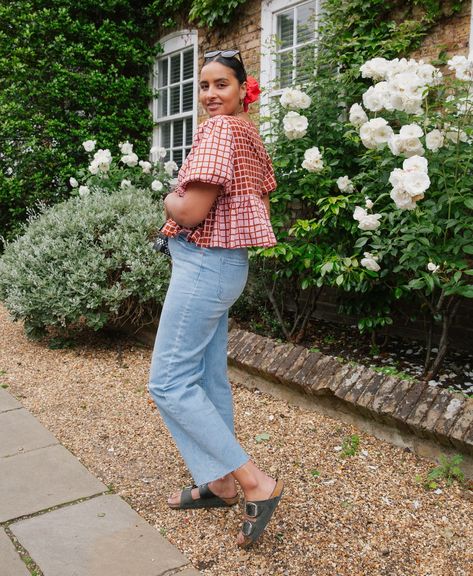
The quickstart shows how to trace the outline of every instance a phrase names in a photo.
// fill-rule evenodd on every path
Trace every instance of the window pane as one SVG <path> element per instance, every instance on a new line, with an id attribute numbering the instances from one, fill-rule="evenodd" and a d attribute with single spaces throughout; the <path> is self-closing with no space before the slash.
<path id="1" fill-rule="evenodd" d="M 182 110 L 185 111 L 191 111 L 193 108 L 193 93 L 194 87 L 192 83 L 188 83 L 183 85 L 183 103 Z"/>
<path id="2" fill-rule="evenodd" d="M 159 87 L 166 86 L 168 83 L 168 60 L 169 59 L 165 58 L 159 61 L 158 70 L 158 85 Z"/>
<path id="3" fill-rule="evenodd" d="M 177 164 L 180 167 L 182 165 L 183 157 L 182 149 L 180 150 L 173 150 L 173 159 Z"/>
<path id="4" fill-rule="evenodd" d="M 176 85 L 178 86 L 171 87 L 170 102 L 170 114 L 175 114 L 180 112 L 180 85 Z"/>
<path id="5" fill-rule="evenodd" d="M 277 67 L 277 75 L 279 79 L 279 84 L 281 88 L 283 88 L 291 85 L 293 78 L 292 74 L 293 68 L 293 50 L 285 52 L 278 54 Z"/>
<path id="6" fill-rule="evenodd" d="M 158 102 L 158 117 L 163 117 L 168 115 L 168 89 L 164 89 L 159 91 L 157 96 Z"/>
<path id="7" fill-rule="evenodd" d="M 294 29 L 294 10 L 290 10 L 277 16 L 277 32 L 278 46 L 281 48 L 291 47 L 294 43 L 293 33 Z"/>
<path id="8" fill-rule="evenodd" d="M 170 148 L 170 123 L 168 122 L 166 123 L 161 124 L 161 146 L 162 146 L 168 149 Z"/>
<path id="9" fill-rule="evenodd" d="M 185 141 L 186 145 L 190 145 L 192 144 L 193 136 L 192 132 L 193 128 L 192 118 L 188 118 L 187 120 L 186 118 L 186 136 Z"/>
<path id="10" fill-rule="evenodd" d="M 315 64 L 314 57 L 315 48 L 314 44 L 310 44 L 302 47 L 296 50 L 296 77 L 298 82 L 304 81 L 308 79 L 313 72 Z"/>
<path id="11" fill-rule="evenodd" d="M 190 151 L 190 148 L 186 148 L 185 151 L 185 157 L 187 157 Z"/>
<path id="12" fill-rule="evenodd" d="M 193 77 L 193 67 L 194 59 L 193 52 L 194 51 L 190 50 L 183 53 L 183 80 L 190 79 L 194 78 Z"/>
<path id="13" fill-rule="evenodd" d="M 310 2 L 301 6 L 297 7 L 297 34 L 296 43 L 298 44 L 312 40 L 315 38 L 315 13 L 316 9 L 315 2 Z"/>
<path id="14" fill-rule="evenodd" d="M 183 120 L 177 120 L 172 124 L 174 124 L 173 135 L 173 147 L 180 146 L 184 145 L 183 144 Z"/>
<path id="15" fill-rule="evenodd" d="M 171 83 L 179 82 L 180 80 L 180 67 L 181 59 L 180 54 L 178 54 L 171 57 Z"/>

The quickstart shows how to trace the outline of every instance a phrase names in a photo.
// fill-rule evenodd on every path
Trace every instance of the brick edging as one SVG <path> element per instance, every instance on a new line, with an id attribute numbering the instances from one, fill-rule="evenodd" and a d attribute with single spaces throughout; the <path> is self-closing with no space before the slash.
<path id="1" fill-rule="evenodd" d="M 274 382 L 282 384 L 313 397 L 324 397 L 341 403 L 354 412 L 422 438 L 426 438 L 468 454 L 473 454 L 473 398 L 467 398 L 463 395 L 432 387 L 423 382 L 403 380 L 381 374 L 367 367 L 350 363 L 342 363 L 335 358 L 318 352 L 312 352 L 301 346 L 290 344 L 279 344 L 272 339 L 235 328 L 229 332 L 228 359 L 230 364 Z"/>

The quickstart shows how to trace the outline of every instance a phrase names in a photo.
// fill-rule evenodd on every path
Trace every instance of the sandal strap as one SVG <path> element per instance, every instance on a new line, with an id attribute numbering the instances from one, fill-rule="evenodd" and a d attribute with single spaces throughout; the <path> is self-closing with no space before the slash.
<path id="1" fill-rule="evenodd" d="M 203 484 L 198 487 L 199 489 L 200 498 L 206 499 L 209 498 L 215 497 L 215 495 L 211 490 L 209 487 L 208 483 L 204 483 L 206 484 Z"/>
<path id="2" fill-rule="evenodd" d="M 181 506 L 188 505 L 192 503 L 194 500 L 192 497 L 191 491 L 196 486 L 191 486 L 184 488 L 185 489 L 181 492 L 180 505 Z"/>

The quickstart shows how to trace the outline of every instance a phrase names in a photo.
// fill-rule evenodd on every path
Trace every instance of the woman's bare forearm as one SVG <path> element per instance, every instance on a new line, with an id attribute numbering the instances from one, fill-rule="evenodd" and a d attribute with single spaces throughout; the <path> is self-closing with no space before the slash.
<path id="1" fill-rule="evenodd" d="M 185 227 L 193 227 L 197 225 L 205 219 L 218 194 L 218 186 L 206 184 L 200 182 L 196 182 L 189 185 L 186 189 L 185 195 L 181 196 L 173 192 L 167 195 L 164 202 L 165 210 L 168 216 L 172 218 L 178 224 Z"/>

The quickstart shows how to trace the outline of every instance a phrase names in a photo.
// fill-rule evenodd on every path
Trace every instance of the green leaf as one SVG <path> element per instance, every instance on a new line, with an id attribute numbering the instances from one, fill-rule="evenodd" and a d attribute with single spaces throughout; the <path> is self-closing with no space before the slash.
<path id="1" fill-rule="evenodd" d="M 470 209 L 473 210 L 473 198 L 471 197 L 467 198 L 464 201 L 465 206 Z"/>
<path id="2" fill-rule="evenodd" d="M 258 443 L 260 443 L 264 441 L 268 441 L 270 438 L 270 434 L 268 433 L 263 433 L 256 436 L 255 437 L 255 441 Z"/>

